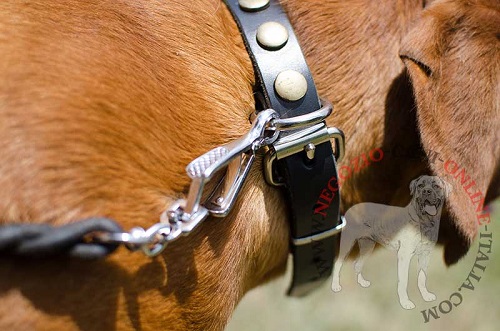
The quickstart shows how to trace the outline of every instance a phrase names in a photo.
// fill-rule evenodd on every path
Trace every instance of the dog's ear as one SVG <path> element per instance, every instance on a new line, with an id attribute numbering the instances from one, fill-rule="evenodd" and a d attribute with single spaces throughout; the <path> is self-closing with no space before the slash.
<path id="1" fill-rule="evenodd" d="M 417 183 L 422 176 L 418 176 L 420 177 L 414 179 L 411 181 L 409 186 L 410 190 L 410 195 L 413 196 L 415 192 L 417 184 Z"/>
<path id="2" fill-rule="evenodd" d="M 430 169 L 441 178 L 447 178 L 454 188 L 454 192 L 447 200 L 447 212 L 450 232 L 445 239 L 445 258 L 448 263 L 456 262 L 466 251 L 479 228 L 478 214 L 483 209 L 472 201 L 470 195 L 477 194 L 475 200 L 487 203 L 498 196 L 500 176 L 500 103 L 498 50 L 500 39 L 500 2 L 496 0 L 458 1 L 454 2 L 435 0 L 424 11 L 403 40 L 400 55 L 410 75 L 415 97 L 419 130 L 423 148 L 428 157 Z M 454 245 L 465 247 L 459 253 Z M 473 183 L 466 191 L 463 187 Z"/>

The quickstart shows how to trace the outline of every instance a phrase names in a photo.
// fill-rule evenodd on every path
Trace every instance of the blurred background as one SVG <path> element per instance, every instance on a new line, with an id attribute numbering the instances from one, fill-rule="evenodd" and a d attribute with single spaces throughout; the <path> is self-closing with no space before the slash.
<path id="1" fill-rule="evenodd" d="M 444 265 L 441 248 L 436 245 L 427 274 L 427 288 L 437 296 L 436 301 L 429 303 L 423 301 L 418 290 L 416 257 L 410 266 L 408 291 L 410 299 L 415 303 L 416 308 L 412 310 L 404 310 L 399 304 L 397 292 L 397 274 L 396 253 L 384 248 L 376 250 L 366 263 L 363 274 L 371 283 L 370 287 L 362 288 L 357 284 L 352 260 L 345 263 L 340 276 L 342 291 L 336 294 L 330 290 L 331 279 L 325 283 L 323 287 L 305 298 L 298 299 L 286 297 L 285 293 L 290 281 L 290 268 L 285 276 L 254 290 L 247 294 L 239 305 L 225 331 L 258 331 L 335 330 L 382 330 L 386 331 L 401 330 L 409 331 L 418 330 L 455 330 L 493 331 L 500 329 L 500 264 L 496 263 L 497 253 L 500 248 L 500 200 L 493 204 L 493 216 L 487 230 L 493 232 L 493 246 L 484 273 L 477 273 L 483 278 L 475 286 L 475 291 L 462 290 L 463 302 L 449 313 L 425 324 L 421 311 L 432 307 L 447 299 L 466 279 L 474 263 L 479 243 L 477 238 L 467 256 L 454 266 L 448 267 Z"/>

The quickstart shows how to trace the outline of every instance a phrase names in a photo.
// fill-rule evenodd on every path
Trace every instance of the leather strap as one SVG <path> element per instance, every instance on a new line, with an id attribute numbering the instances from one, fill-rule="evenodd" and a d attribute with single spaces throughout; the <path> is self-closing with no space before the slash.
<path id="1" fill-rule="evenodd" d="M 304 244 L 298 239 L 324 232 L 337 226 L 339 222 L 340 193 L 337 181 L 336 162 L 330 141 L 316 146 L 314 159 L 309 160 L 303 151 L 279 160 L 278 171 L 286 183 L 286 193 L 290 207 L 290 222 L 292 238 L 291 249 L 293 256 L 293 279 L 288 294 L 294 296 L 303 296 L 324 282 L 331 274 L 334 261 L 337 236 L 331 236 Z M 267 6 L 259 10 L 250 11 L 241 7 L 238 0 L 225 0 L 226 3 L 238 25 L 253 63 L 257 82 L 256 90 L 258 110 L 269 108 L 276 110 L 282 119 L 305 114 L 318 110 L 321 106 L 313 79 L 288 18 L 277 0 L 271 0 Z M 303 75 L 307 82 L 307 92 L 301 99 L 292 102 L 282 99 L 276 92 L 274 87 L 275 79 L 280 72 L 290 69 L 295 70 Z M 288 40 L 282 48 L 273 50 L 265 50 L 258 42 L 256 36 L 258 27 L 269 21 L 280 23 L 288 32 Z"/>

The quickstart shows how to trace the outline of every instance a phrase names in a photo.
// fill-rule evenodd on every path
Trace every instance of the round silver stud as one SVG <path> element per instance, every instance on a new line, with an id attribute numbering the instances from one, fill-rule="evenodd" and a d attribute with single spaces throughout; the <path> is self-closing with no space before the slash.
<path id="1" fill-rule="evenodd" d="M 285 45 L 288 40 L 288 32 L 286 28 L 282 25 L 276 22 L 266 22 L 259 26 L 257 30 L 257 40 L 260 45 L 264 48 L 270 50 L 276 50 L 281 48 Z"/>
<path id="2" fill-rule="evenodd" d="M 250 11 L 257 11 L 263 9 L 269 4 L 270 0 L 239 0 L 238 2 L 240 6 L 243 10 Z"/>
<path id="3" fill-rule="evenodd" d="M 307 82 L 304 76 L 298 72 L 293 70 L 285 70 L 278 74 L 274 84 L 275 89 L 278 95 L 282 98 L 289 101 L 296 101 L 302 98 L 306 94 L 307 90 Z"/>
<path id="4" fill-rule="evenodd" d="M 316 147 L 315 146 L 313 143 L 309 143 L 304 147 L 304 151 L 306 152 L 306 155 L 309 160 L 313 160 L 315 155 L 315 151 Z"/>

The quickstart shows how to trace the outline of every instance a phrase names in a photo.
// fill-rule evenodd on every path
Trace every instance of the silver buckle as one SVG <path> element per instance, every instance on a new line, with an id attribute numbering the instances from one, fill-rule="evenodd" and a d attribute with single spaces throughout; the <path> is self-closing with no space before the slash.
<path id="1" fill-rule="evenodd" d="M 341 219 L 341 223 L 336 226 L 335 227 L 319 233 L 313 235 L 300 238 L 292 238 L 292 243 L 296 246 L 306 245 L 311 243 L 313 242 L 320 241 L 327 238 L 335 235 L 340 233 L 345 226 L 346 225 L 346 221 L 344 215 L 339 218 Z"/>
<path id="2" fill-rule="evenodd" d="M 276 178 L 274 168 L 274 162 L 305 150 L 308 157 L 314 158 L 314 150 L 315 146 L 325 143 L 333 139 L 335 142 L 335 150 L 334 152 L 337 162 L 341 161 L 345 152 L 345 141 L 343 132 L 335 127 L 327 127 L 323 121 L 332 111 L 332 107 L 330 103 L 322 99 L 322 108 L 312 113 L 291 118 L 285 119 L 274 119 L 271 124 L 281 131 L 298 129 L 302 128 L 302 130 L 278 139 L 269 149 L 264 158 L 264 173 L 267 183 L 274 186 L 280 186 L 285 185 L 283 181 Z"/>

